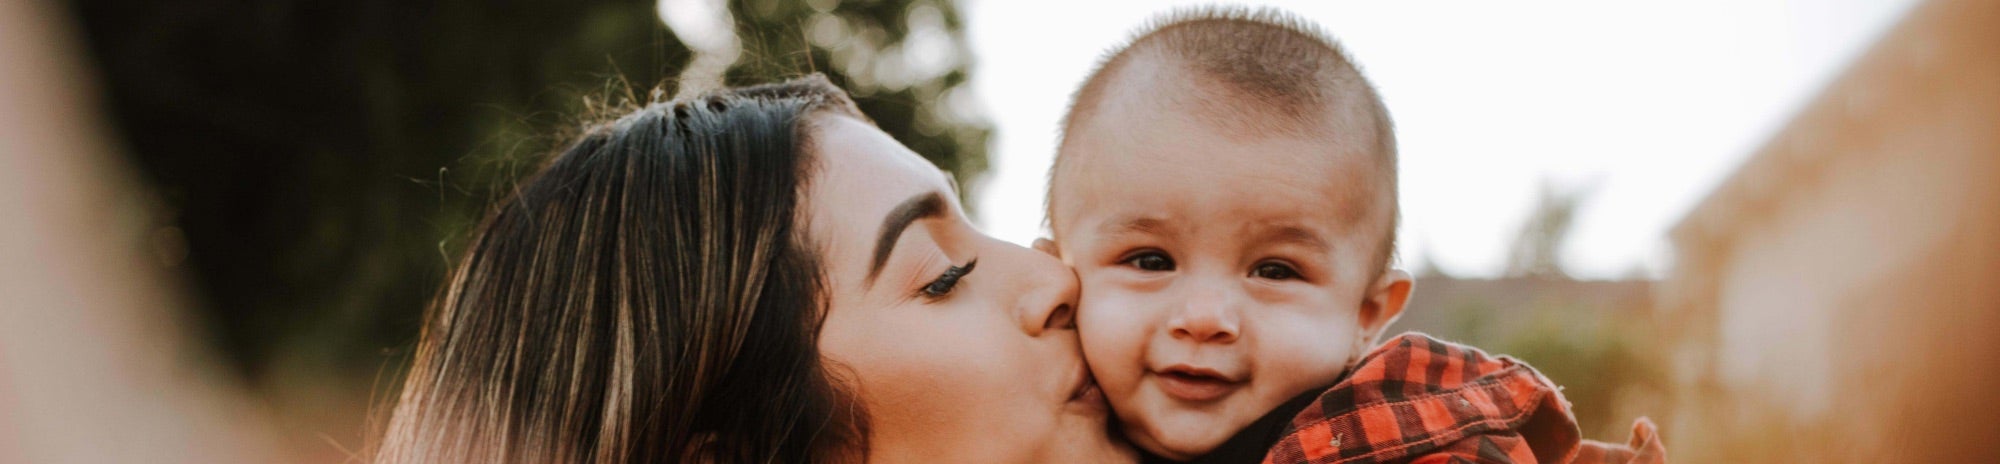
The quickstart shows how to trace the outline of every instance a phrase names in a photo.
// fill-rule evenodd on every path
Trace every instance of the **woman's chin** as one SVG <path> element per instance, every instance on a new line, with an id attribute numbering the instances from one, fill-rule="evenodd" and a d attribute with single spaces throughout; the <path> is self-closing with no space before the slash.
<path id="1" fill-rule="evenodd" d="M 1134 448 L 1122 438 L 1111 421 L 1108 406 L 1100 398 L 1096 401 L 1072 401 L 1065 405 L 1065 415 L 1060 432 L 1053 439 L 1063 444 L 1056 456 L 1046 462 L 1130 463 L 1138 461 L 1138 456 Z"/>
<path id="2" fill-rule="evenodd" d="M 1095 418 L 1100 422 L 1109 416 L 1109 406 L 1103 391 L 1093 382 L 1089 382 L 1072 394 L 1064 406 L 1065 412 Z"/>

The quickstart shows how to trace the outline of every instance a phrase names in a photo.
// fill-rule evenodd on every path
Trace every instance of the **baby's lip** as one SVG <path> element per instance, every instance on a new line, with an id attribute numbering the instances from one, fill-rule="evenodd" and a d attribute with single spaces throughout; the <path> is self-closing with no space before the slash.
<path id="1" fill-rule="evenodd" d="M 1176 364 L 1160 369 L 1156 369 L 1156 373 L 1182 375 L 1182 376 L 1206 378 L 1229 383 L 1238 383 L 1242 380 L 1237 376 L 1225 374 L 1217 369 L 1186 364 Z"/>
<path id="2" fill-rule="evenodd" d="M 1162 369 L 1155 370 L 1153 374 L 1161 391 L 1170 397 L 1189 402 L 1211 402 L 1229 395 L 1244 384 L 1240 379 L 1226 375 L 1215 369 L 1185 365 L 1175 365 Z"/>

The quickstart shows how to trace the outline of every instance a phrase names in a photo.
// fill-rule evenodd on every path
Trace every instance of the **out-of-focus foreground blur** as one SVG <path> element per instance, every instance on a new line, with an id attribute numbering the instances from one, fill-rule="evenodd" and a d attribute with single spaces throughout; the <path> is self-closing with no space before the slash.
<path id="1" fill-rule="evenodd" d="M 887 131 L 976 187 L 992 129 L 962 91 L 971 67 L 958 6 L 947 0 L 665 2 L 600 0 L 506 7 L 461 2 L 347 1 L 184 2 L 0 0 L 0 462 L 341 462 L 365 445 L 384 398 L 391 398 L 427 298 L 479 215 L 594 110 L 647 98 L 656 81 L 664 94 L 822 71 L 848 90 Z M 1588 437 L 1616 441 L 1636 415 L 1655 418 L 1677 462 L 1970 462 L 2000 455 L 2000 336 L 2000 139 L 2000 1 L 1931 0 L 1915 7 L 1673 227 L 1673 265 L 1663 279 L 1578 280 L 1554 263 L 1577 200 L 1551 191 L 1516 234 L 1508 271 L 1497 278 L 1420 274 L 1414 304 L 1399 325 L 1526 359 L 1565 387 Z M 702 22 L 735 25 L 735 34 L 701 34 Z"/>
<path id="2" fill-rule="evenodd" d="M 166 281 L 148 251 L 154 198 L 142 191 L 127 164 L 113 152 L 118 145 L 95 113 L 94 85 L 71 42 L 69 22 L 40 2 L 0 2 L 0 187 L 0 313 L 0 462 L 255 462 L 270 459 L 274 441 L 248 393 L 219 368 L 214 349 L 189 336 L 182 294 Z"/>

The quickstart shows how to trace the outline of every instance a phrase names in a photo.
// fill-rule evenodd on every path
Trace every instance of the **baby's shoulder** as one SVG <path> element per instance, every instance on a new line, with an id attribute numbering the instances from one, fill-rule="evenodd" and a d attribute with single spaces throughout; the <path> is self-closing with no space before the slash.
<path id="1" fill-rule="evenodd" d="M 1443 340 L 1420 332 L 1406 332 L 1390 338 L 1376 346 L 1353 367 L 1352 380 L 1363 381 L 1384 380 L 1437 382 L 1449 387 L 1481 377 L 1496 374 L 1525 364 L 1511 357 L 1491 355 L 1475 346 Z"/>

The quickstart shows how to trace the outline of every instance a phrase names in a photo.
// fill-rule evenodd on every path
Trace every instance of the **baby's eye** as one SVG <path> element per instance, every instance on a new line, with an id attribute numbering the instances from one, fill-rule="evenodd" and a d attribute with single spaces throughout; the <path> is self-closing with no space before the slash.
<path id="1" fill-rule="evenodd" d="M 1157 272 L 1173 270 L 1175 265 L 1172 259 L 1164 254 L 1157 251 L 1148 251 L 1126 257 L 1120 264 L 1132 266 L 1140 270 Z"/>
<path id="2" fill-rule="evenodd" d="M 1270 262 L 1260 263 L 1254 267 L 1251 274 L 1254 277 L 1273 280 L 1292 280 L 1301 278 L 1298 271 L 1291 267 L 1282 263 Z"/>

